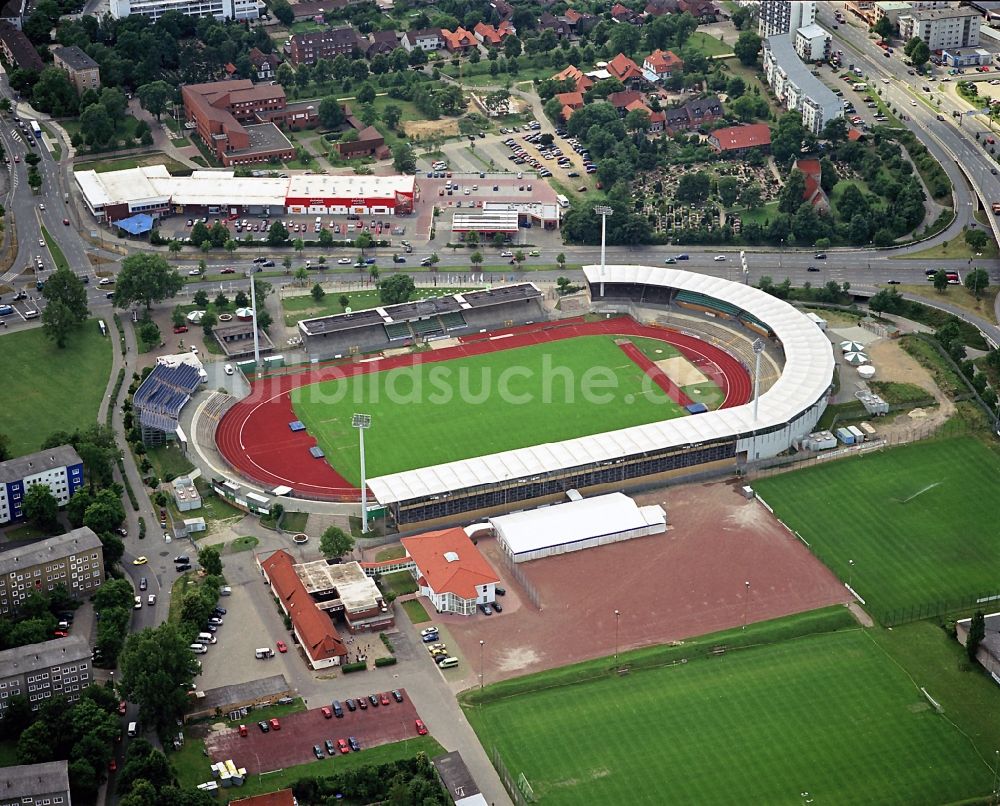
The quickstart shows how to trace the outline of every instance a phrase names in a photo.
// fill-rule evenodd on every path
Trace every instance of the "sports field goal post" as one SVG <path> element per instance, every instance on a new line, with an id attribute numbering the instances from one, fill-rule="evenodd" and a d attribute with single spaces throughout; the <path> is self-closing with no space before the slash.
<path id="1" fill-rule="evenodd" d="M 518 788 L 528 803 L 534 803 L 535 799 L 533 789 L 525 776 L 523 772 L 518 774 L 517 783 Z"/>

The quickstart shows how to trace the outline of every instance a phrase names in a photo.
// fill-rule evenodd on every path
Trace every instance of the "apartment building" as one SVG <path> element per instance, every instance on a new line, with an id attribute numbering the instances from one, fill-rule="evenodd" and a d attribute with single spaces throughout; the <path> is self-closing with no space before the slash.
<path id="1" fill-rule="evenodd" d="M 94 60 L 78 46 L 55 48 L 52 52 L 54 64 L 68 74 L 70 80 L 80 94 L 89 89 L 99 90 L 101 85 L 99 64 Z"/>
<path id="2" fill-rule="evenodd" d="M 27 765 L 19 765 L 4 768 L 3 775 L 0 779 L 0 806 L 71 806 L 71 801 L 68 777 L 68 760 L 64 760 Z"/>
<path id="3" fill-rule="evenodd" d="M 800 112 L 804 127 L 817 136 L 829 120 L 844 115 L 841 100 L 807 68 L 796 52 L 789 34 L 765 38 L 763 49 L 763 65 L 766 78 L 775 95 L 787 110 Z"/>
<path id="4" fill-rule="evenodd" d="M 332 59 L 339 55 L 351 56 L 356 49 L 361 55 L 367 50 L 369 43 L 360 37 L 353 27 L 348 25 L 315 32 L 294 34 L 286 48 L 290 61 L 296 65 L 305 64 L 312 65 L 321 59 Z"/>
<path id="5" fill-rule="evenodd" d="M 48 592 L 61 583 L 72 597 L 79 599 L 91 595 L 104 581 L 103 545 L 95 533 L 86 526 L 71 532 L 0 552 L 0 615 L 17 611 L 22 601 L 34 591 Z"/>
<path id="6" fill-rule="evenodd" d="M 260 16 L 256 0 L 110 0 L 110 14 L 116 19 L 136 15 L 146 17 L 155 22 L 169 11 L 176 11 L 186 16 L 201 17 L 213 17 L 220 20 L 245 20 L 256 19 Z"/>
<path id="7" fill-rule="evenodd" d="M 804 62 L 827 61 L 831 55 L 832 37 L 819 24 L 813 24 L 798 28 L 794 35 L 794 45 L 796 53 Z"/>
<path id="8" fill-rule="evenodd" d="M 781 34 L 793 34 L 798 29 L 815 23 L 816 15 L 816 3 L 812 0 L 805 2 L 789 2 L 785 0 L 762 0 L 759 7 L 758 30 L 759 35 L 764 38 Z"/>
<path id="9" fill-rule="evenodd" d="M 7 21 L 0 21 L 0 53 L 6 62 L 16 67 L 39 72 L 44 68 L 44 63 L 32 43 L 22 31 Z"/>
<path id="10" fill-rule="evenodd" d="M 0 651 L 0 717 L 5 712 L 11 697 L 22 695 L 27 697 L 33 710 L 37 709 L 44 700 L 61 695 L 71 702 L 79 700 L 80 692 L 93 682 L 92 651 L 88 642 L 81 636 L 72 635 L 67 637 Z"/>
<path id="11" fill-rule="evenodd" d="M 947 49 L 975 47 L 979 46 L 981 17 L 976 10 L 966 7 L 953 8 L 919 9 L 899 15 L 898 21 L 900 36 L 905 42 L 915 37 L 923 40 L 932 52 Z"/>
<path id="12" fill-rule="evenodd" d="M 0 525 L 21 519 L 23 498 L 28 489 L 35 484 L 44 484 L 49 487 L 60 506 L 65 505 L 69 499 L 83 484 L 84 477 L 82 460 L 71 446 L 65 445 L 13 459 L 0 463 Z"/>

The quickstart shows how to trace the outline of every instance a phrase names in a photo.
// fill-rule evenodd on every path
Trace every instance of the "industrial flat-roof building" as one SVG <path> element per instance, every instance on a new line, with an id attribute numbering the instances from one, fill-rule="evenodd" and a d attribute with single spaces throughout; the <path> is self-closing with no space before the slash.
<path id="1" fill-rule="evenodd" d="M 116 19 L 134 15 L 146 17 L 155 22 L 168 12 L 175 11 L 186 16 L 201 17 L 209 16 L 221 20 L 243 20 L 258 19 L 259 13 L 256 0 L 110 0 L 110 15 Z"/>
<path id="2" fill-rule="evenodd" d="M 186 214 L 271 216 L 285 214 L 370 214 L 389 215 L 412 212 L 416 190 L 415 177 L 400 175 L 379 176 L 333 175 L 296 176 L 288 178 L 268 177 L 236 177 L 232 171 L 198 170 L 187 176 L 171 176 L 163 164 L 109 172 L 77 171 L 74 176 L 86 204 L 98 221 L 114 222 L 141 212 L 162 218 L 180 209 Z"/>
<path id="3" fill-rule="evenodd" d="M 294 564 L 295 572 L 321 611 L 334 614 L 341 613 L 351 633 L 364 630 L 379 630 L 390 628 L 394 623 L 394 614 L 388 609 L 382 594 L 373 579 L 368 577 L 358 562 L 330 563 L 325 560 Z"/>
<path id="4" fill-rule="evenodd" d="M 66 445 L 0 462 L 0 525 L 22 518 L 23 497 L 33 484 L 44 484 L 48 486 L 60 506 L 65 505 L 73 494 L 84 485 L 83 462 L 72 446 Z"/>
<path id="5" fill-rule="evenodd" d="M 490 518 L 489 523 L 496 535 L 500 546 L 515 563 L 523 562 L 660 533 L 666 531 L 666 512 L 658 505 L 640 507 L 630 498 L 622 493 L 612 493 L 592 498 L 580 498 L 577 493 L 570 501 L 552 506 Z"/>

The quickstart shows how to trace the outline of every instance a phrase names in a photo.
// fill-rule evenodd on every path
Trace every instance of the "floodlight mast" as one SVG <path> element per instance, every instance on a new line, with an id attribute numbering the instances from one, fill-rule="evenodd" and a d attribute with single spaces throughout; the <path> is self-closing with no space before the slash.
<path id="1" fill-rule="evenodd" d="M 352 417 L 352 426 L 358 430 L 359 436 L 360 465 L 361 475 L 361 508 L 362 534 L 366 534 L 368 530 L 367 505 L 367 489 L 365 460 L 364 433 L 366 429 L 370 428 L 372 419 L 371 415 L 359 413 L 355 413 Z"/>
<path id="2" fill-rule="evenodd" d="M 600 274 L 601 278 L 600 293 L 602 300 L 604 296 L 604 284 L 606 269 L 606 220 L 608 216 L 613 215 L 613 210 L 610 206 L 602 205 L 594 207 L 594 213 L 601 217 L 601 265 Z"/>

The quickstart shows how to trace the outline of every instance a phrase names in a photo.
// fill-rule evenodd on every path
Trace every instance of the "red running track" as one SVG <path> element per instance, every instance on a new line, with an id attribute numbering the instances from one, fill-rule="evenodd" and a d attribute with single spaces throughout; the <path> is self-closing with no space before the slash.
<path id="1" fill-rule="evenodd" d="M 462 337 L 458 345 L 437 350 L 387 358 L 376 356 L 349 363 L 315 369 L 292 375 L 267 377 L 252 384 L 250 395 L 231 408 L 220 422 L 216 434 L 217 447 L 226 461 L 242 475 L 265 486 L 287 485 L 304 497 L 339 500 L 357 500 L 360 491 L 348 482 L 324 460 L 312 458 L 307 451 L 317 443 L 306 431 L 292 432 L 287 425 L 296 419 L 289 393 L 300 386 L 419 364 L 436 362 L 588 335 L 640 336 L 664 341 L 679 350 L 689 361 L 717 384 L 725 395 L 722 408 L 744 405 L 751 399 L 752 387 L 749 371 L 735 358 L 721 349 L 695 338 L 663 327 L 643 325 L 625 316 L 588 323 L 581 318 L 547 322 Z"/>
<path id="2" fill-rule="evenodd" d="M 620 349 L 635 363 L 642 369 L 645 374 L 675 402 L 685 407 L 694 403 L 679 386 L 661 369 L 650 359 L 646 356 L 630 341 L 619 344 Z"/>

